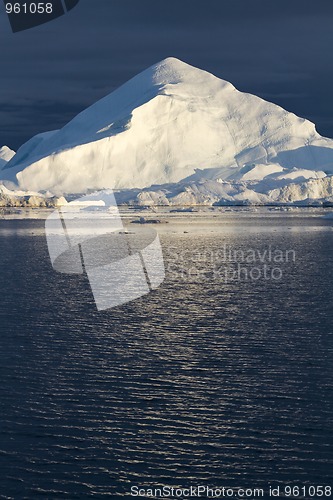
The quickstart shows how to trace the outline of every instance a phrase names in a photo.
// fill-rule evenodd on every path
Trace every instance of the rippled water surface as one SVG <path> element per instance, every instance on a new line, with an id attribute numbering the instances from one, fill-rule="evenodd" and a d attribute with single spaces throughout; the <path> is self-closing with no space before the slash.
<path id="1" fill-rule="evenodd" d="M 171 222 L 159 225 L 168 276 L 162 286 L 148 296 L 109 311 L 97 313 L 86 278 L 54 273 L 49 261 L 42 220 L 0 220 L 1 257 L 0 415 L 0 498 L 128 498 L 131 485 L 190 485 L 266 487 L 270 484 L 322 485 L 331 483 L 333 467 L 333 220 L 320 218 L 321 212 L 265 213 L 175 214 L 165 217 Z M 281 278 L 227 279 L 219 270 L 235 265 L 225 261 L 222 249 L 263 251 L 268 249 L 293 250 L 296 259 L 277 264 L 269 262 L 269 267 L 279 267 Z M 246 263 L 247 271 L 264 263 Z"/>

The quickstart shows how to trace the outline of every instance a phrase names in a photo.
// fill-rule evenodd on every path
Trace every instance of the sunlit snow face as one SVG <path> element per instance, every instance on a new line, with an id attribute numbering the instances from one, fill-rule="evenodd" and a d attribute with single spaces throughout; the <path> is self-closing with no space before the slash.
<path id="1" fill-rule="evenodd" d="M 113 193 L 109 191 L 83 197 L 56 210 L 46 219 L 46 231 L 49 253 L 53 268 L 59 272 L 71 274 L 87 274 L 98 311 L 118 306 L 140 297 L 159 287 L 165 277 L 165 272 L 162 252 L 158 234 L 151 228 L 140 227 L 135 231 L 128 232 L 122 222 Z"/>

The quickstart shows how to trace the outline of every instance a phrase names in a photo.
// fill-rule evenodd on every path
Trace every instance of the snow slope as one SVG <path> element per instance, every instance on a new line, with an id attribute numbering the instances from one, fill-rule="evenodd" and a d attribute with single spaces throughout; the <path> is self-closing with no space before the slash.
<path id="1" fill-rule="evenodd" d="M 289 183 L 288 175 L 306 178 L 333 174 L 333 140 L 322 138 L 316 131 L 314 124 L 255 96 L 237 91 L 231 84 L 212 75 L 173 58 L 169 58 L 148 69 L 81 113 L 60 130 L 36 136 L 21 147 L 2 172 L 2 177 L 19 183 L 20 188 L 37 191 L 48 190 L 56 194 L 84 192 L 89 189 L 118 188 L 143 188 L 156 184 L 174 183 L 193 176 L 214 180 L 253 181 L 279 174 Z M 304 174 L 305 169 L 312 172 Z"/>

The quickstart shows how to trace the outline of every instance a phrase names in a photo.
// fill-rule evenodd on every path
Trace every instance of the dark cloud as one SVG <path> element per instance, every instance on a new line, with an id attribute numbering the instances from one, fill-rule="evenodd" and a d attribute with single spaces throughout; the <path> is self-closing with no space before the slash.
<path id="1" fill-rule="evenodd" d="M 170 0 L 163 2 L 153 0 L 81 0 L 78 6 L 66 15 L 50 23 L 28 31 L 12 34 L 4 10 L 0 10 L 0 42 L 1 46 L 0 67 L 0 143 L 6 143 L 15 148 L 36 133 L 60 127 L 84 108 L 110 92 L 143 69 L 170 55 L 207 70 L 231 82 L 241 90 L 254 93 L 316 122 L 318 130 L 324 135 L 333 136 L 333 100 L 331 96 L 333 69 L 331 50 L 333 43 L 333 2 L 325 0 L 300 0 L 272 2 L 264 0 Z"/>

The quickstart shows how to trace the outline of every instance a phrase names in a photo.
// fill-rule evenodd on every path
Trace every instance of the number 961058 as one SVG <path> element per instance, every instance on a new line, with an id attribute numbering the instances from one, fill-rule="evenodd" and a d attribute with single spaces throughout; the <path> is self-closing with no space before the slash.
<path id="1" fill-rule="evenodd" d="M 9 14 L 51 14 L 53 11 L 53 7 L 52 3 L 46 3 L 42 2 L 36 3 L 24 3 L 22 4 L 17 2 L 15 3 L 6 3 L 6 13 Z"/>

